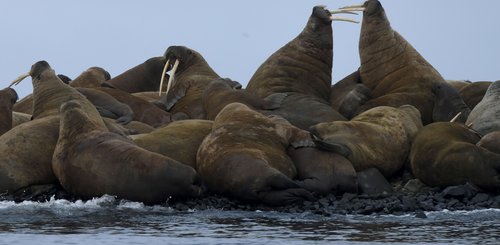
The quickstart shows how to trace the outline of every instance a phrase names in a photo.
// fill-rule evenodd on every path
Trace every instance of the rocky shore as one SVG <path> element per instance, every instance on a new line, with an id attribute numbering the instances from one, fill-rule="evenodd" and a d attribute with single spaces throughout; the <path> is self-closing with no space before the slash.
<path id="1" fill-rule="evenodd" d="M 375 214 L 386 214 L 399 215 L 411 213 L 418 218 L 426 218 L 425 212 L 447 210 L 453 211 L 460 210 L 472 210 L 492 208 L 500 208 L 500 194 L 487 192 L 471 184 L 467 184 L 442 188 L 429 188 L 416 179 L 403 180 L 399 179 L 389 182 L 393 189 L 389 192 L 366 194 L 360 194 L 346 193 L 342 195 L 331 194 L 319 198 L 315 201 L 310 201 L 289 205 L 276 207 L 259 204 L 244 203 L 233 199 L 207 194 L 204 198 L 181 200 L 171 200 L 161 205 L 166 206 L 178 211 L 218 209 L 218 210 L 275 211 L 289 213 L 296 213 L 309 212 L 320 215 L 329 216 L 336 214 L 360 214 L 364 215 Z M 0 195 L 0 201 L 13 201 L 17 202 L 30 201 L 45 202 L 52 198 L 73 201 L 86 200 L 68 193 L 58 185 L 40 185 L 23 189 L 11 194 L 4 193 Z"/>

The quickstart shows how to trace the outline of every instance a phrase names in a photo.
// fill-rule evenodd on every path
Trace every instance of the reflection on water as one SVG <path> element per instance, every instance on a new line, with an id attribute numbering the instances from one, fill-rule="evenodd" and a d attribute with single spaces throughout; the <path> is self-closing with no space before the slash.
<path id="1" fill-rule="evenodd" d="M 357 243 L 361 242 L 384 243 L 390 242 L 399 243 L 487 243 L 496 244 L 500 239 L 500 210 L 483 210 L 464 212 L 433 212 L 427 213 L 428 218 L 422 220 L 411 215 L 399 216 L 368 216 L 354 215 L 325 217 L 308 213 L 292 214 L 273 212 L 258 212 L 210 210 L 183 212 L 175 211 L 167 207 L 154 206 L 150 208 L 139 203 L 127 202 L 118 203 L 111 197 L 103 197 L 92 201 L 71 203 L 63 200 L 42 203 L 26 202 L 17 205 L 11 202 L 0 202 L 0 240 L 4 243 L 26 243 L 36 240 L 38 244 L 50 243 L 81 244 L 91 242 L 135 244 L 142 243 L 152 244 L 161 243 L 187 244 L 254 243 L 270 242 L 274 244 L 337 243 Z"/>

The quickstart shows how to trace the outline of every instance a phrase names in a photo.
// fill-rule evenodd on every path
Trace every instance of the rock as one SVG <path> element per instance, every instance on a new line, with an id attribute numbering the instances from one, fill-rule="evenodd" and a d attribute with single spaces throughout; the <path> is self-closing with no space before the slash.
<path id="1" fill-rule="evenodd" d="M 425 183 L 424 185 L 419 179 L 411 179 L 405 184 L 403 190 L 408 192 L 417 193 L 424 187 L 425 187 Z"/>
<path id="2" fill-rule="evenodd" d="M 476 195 L 476 194 L 482 190 L 473 184 L 467 183 L 463 185 L 454 186 L 450 186 L 444 189 L 443 192 L 444 197 L 447 198 L 453 197 L 454 198 L 470 198 Z"/>
<path id="3" fill-rule="evenodd" d="M 359 189 L 362 194 L 373 195 L 388 194 L 393 192 L 393 189 L 391 185 L 387 180 L 380 172 L 377 168 L 370 168 L 365 170 L 358 172 L 357 176 L 358 178 L 358 185 Z"/>
<path id="4" fill-rule="evenodd" d="M 417 211 L 415 215 L 416 218 L 420 218 L 424 219 L 428 217 L 426 215 L 425 213 L 421 211 Z"/>
<path id="5" fill-rule="evenodd" d="M 476 204 L 481 203 L 486 201 L 491 197 L 488 194 L 484 193 L 479 193 L 475 195 L 470 201 L 471 203 Z"/>

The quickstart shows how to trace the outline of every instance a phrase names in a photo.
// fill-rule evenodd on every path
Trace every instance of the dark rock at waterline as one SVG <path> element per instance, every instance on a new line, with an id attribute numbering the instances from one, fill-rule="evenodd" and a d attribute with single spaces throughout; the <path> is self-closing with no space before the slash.
<path id="1" fill-rule="evenodd" d="M 362 194 L 373 195 L 393 193 L 393 189 L 391 185 L 387 180 L 380 172 L 377 168 L 370 168 L 365 170 L 364 170 L 357 173 L 358 183 L 358 188 Z"/>
<path id="2" fill-rule="evenodd" d="M 454 186 L 450 186 L 444 189 L 443 192 L 444 197 L 467 198 L 470 198 L 474 196 L 479 192 L 481 191 L 481 189 L 474 185 L 469 183 L 467 183 L 463 185 Z"/>

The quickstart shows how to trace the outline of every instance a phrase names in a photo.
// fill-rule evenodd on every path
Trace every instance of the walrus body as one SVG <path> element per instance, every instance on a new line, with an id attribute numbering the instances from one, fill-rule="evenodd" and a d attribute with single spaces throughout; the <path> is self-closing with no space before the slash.
<path id="1" fill-rule="evenodd" d="M 16 91 L 10 88 L 6 88 L 2 90 L 0 90 L 0 136 L 11 129 L 13 124 L 13 106 L 17 100 L 18 98 Z"/>
<path id="2" fill-rule="evenodd" d="M 52 155 L 54 151 L 58 137 L 59 127 L 59 116 L 49 116 L 39 119 L 26 122 L 18 126 L 7 132 L 0 137 L 0 193 L 7 191 L 11 193 L 21 188 L 37 184 L 53 184 L 58 182 L 52 171 L 51 163 L 52 161 Z"/>
<path id="3" fill-rule="evenodd" d="M 101 86 L 119 89 L 126 92 L 131 93 L 141 92 L 148 91 L 158 91 L 159 89 L 162 72 L 164 66 L 167 60 L 163 57 L 154 57 L 147 60 L 143 63 L 136 66 L 109 80 L 101 84 L 103 85 Z"/>
<path id="4" fill-rule="evenodd" d="M 500 131 L 500 80 L 491 84 L 485 94 L 483 98 L 474 108 L 467 119 L 466 123 L 467 125 L 472 124 L 471 128 L 483 135 L 496 131 Z"/>
<path id="5" fill-rule="evenodd" d="M 410 159 L 413 174 L 423 182 L 430 186 L 447 186 L 464 184 L 468 182 L 472 183 L 480 187 L 491 189 L 496 189 L 500 188 L 500 154 L 496 154 L 482 147 L 475 146 L 481 140 L 479 135 L 462 124 L 446 122 L 438 122 L 426 126 L 419 131 L 415 137 L 411 148 Z"/>
<path id="6" fill-rule="evenodd" d="M 117 100 L 112 96 L 106 92 L 94 89 L 84 88 L 77 88 L 77 90 L 85 96 L 98 110 L 101 116 L 116 119 L 116 122 L 123 124 L 127 124 L 134 119 L 134 113 L 132 109 L 126 104 L 122 103 Z"/>
<path id="7" fill-rule="evenodd" d="M 476 144 L 478 146 L 486 149 L 490 151 L 495 153 L 500 154 L 500 131 L 494 131 L 483 136 L 480 141 Z"/>
<path id="8" fill-rule="evenodd" d="M 101 87 L 102 84 L 107 81 L 111 79 L 110 75 L 107 71 L 102 68 L 98 67 L 90 67 L 90 68 L 83 72 L 77 77 L 68 84 L 73 87 L 88 88 Z"/>
<path id="9" fill-rule="evenodd" d="M 89 115 L 87 111 L 83 109 L 79 101 L 69 101 L 61 107 L 61 119 L 59 136 L 53 157 L 52 167 L 55 174 L 63 187 L 69 192 L 79 196 L 92 197 L 108 194 L 131 200 L 150 204 L 163 202 L 170 197 L 198 196 L 201 192 L 201 188 L 197 185 L 197 175 L 195 170 L 174 160 L 155 153 L 150 152 L 135 145 L 131 140 L 116 134 L 108 132 L 100 117 L 96 118 Z"/>
<path id="10" fill-rule="evenodd" d="M 97 90 L 105 92 L 113 97 L 120 102 L 125 104 L 129 106 L 132 110 L 134 114 L 134 120 L 139 121 L 145 123 L 154 127 L 159 127 L 167 124 L 173 121 L 172 118 L 171 113 L 165 111 L 159 108 L 153 104 L 119 89 L 107 88 L 101 87 L 103 88 L 96 88 Z"/>
<path id="11" fill-rule="evenodd" d="M 170 90 L 166 93 L 155 103 L 163 107 L 172 114 L 181 113 L 186 114 L 191 119 L 206 119 L 206 115 L 203 108 L 202 97 L 205 89 L 211 81 L 220 78 L 218 74 L 210 67 L 201 54 L 193 50 L 183 46 L 171 46 L 166 51 L 164 57 L 172 64 L 178 63 L 178 67 L 175 71 L 173 83 Z"/>
<path id="12" fill-rule="evenodd" d="M 333 48 L 332 23 L 330 12 L 323 7 L 317 6 L 310 17 L 306 26 L 299 35 L 269 57 L 256 71 L 248 83 L 246 90 L 263 98 L 275 93 L 288 93 L 280 108 L 272 112 L 284 117 L 294 125 L 304 129 L 319 122 L 346 119 L 328 104 L 330 94 Z M 312 111 L 317 112 L 314 116 L 307 113 Z"/>
<path id="13" fill-rule="evenodd" d="M 359 71 L 356 71 L 346 77 L 340 81 L 331 86 L 330 100 L 330 104 L 334 109 L 340 113 L 345 117 L 349 119 L 353 118 L 359 111 L 360 106 L 367 102 L 368 100 L 372 98 L 371 91 L 361 82 L 360 78 Z"/>
<path id="14" fill-rule="evenodd" d="M 493 82 L 485 81 L 477 81 L 479 82 L 474 82 L 460 89 L 459 92 L 460 95 L 464 101 L 468 106 L 471 110 L 482 100 L 488 88 L 492 83 Z"/>
<path id="15" fill-rule="evenodd" d="M 158 153 L 171 158 L 196 169 L 196 155 L 199 147 L 204 138 L 211 132 L 213 123 L 212 121 L 195 119 L 190 120 L 184 120 L 173 122 L 166 126 L 157 129 L 150 133 L 136 139 L 134 141 L 137 145 L 149 151 Z"/>
<path id="16" fill-rule="evenodd" d="M 286 93 L 282 93 L 272 94 L 264 99 L 250 93 L 245 90 L 241 89 L 241 84 L 235 81 L 228 79 L 224 79 L 217 79 L 211 82 L 204 91 L 202 99 L 204 109 L 208 120 L 214 120 L 218 113 L 228 104 L 236 102 L 244 104 L 256 110 L 271 110 L 279 108 L 287 95 Z"/>
<path id="17" fill-rule="evenodd" d="M 209 189 L 213 192 L 234 197 L 247 201 L 258 201 L 273 205 L 281 205 L 313 198 L 310 193 L 291 180 L 296 176 L 296 170 L 292 160 L 286 153 L 286 149 L 290 146 L 300 146 L 312 143 L 307 132 L 289 125 L 278 123 L 240 103 L 233 103 L 226 106 L 216 117 L 211 133 L 203 140 L 197 154 L 197 169 Z"/>
<path id="18" fill-rule="evenodd" d="M 304 147 L 296 149 L 292 147 L 288 149 L 288 154 L 292 159 L 297 170 L 297 183 L 306 190 L 319 195 L 326 195 L 332 193 L 337 194 L 341 194 L 345 192 L 353 193 L 357 193 L 357 175 L 355 170 L 350 161 L 338 154 L 331 152 L 321 150 L 314 147 Z"/>
<path id="19" fill-rule="evenodd" d="M 321 148 L 341 154 L 351 161 L 356 171 L 361 171 L 372 167 L 376 168 L 386 177 L 390 176 L 401 169 L 407 158 L 410 148 L 412 138 L 422 126 L 420 118 L 420 113 L 412 106 L 407 105 L 397 108 L 383 106 L 377 107 L 364 112 L 355 117 L 351 121 L 345 122 L 339 122 L 321 123 L 312 127 L 311 130 L 315 137 L 315 143 Z"/>
<path id="20" fill-rule="evenodd" d="M 434 99 L 432 91 L 432 85 L 437 82 L 446 82 L 443 78 L 400 34 L 393 30 L 382 6 L 378 0 L 370 0 L 365 2 L 359 45 L 360 60 L 361 64 L 359 71 L 362 82 L 372 91 L 373 99 L 369 100 L 361 107 L 361 112 L 378 106 L 385 106 L 398 107 L 406 104 L 414 106 L 420 111 L 424 125 L 432 122 Z"/>

